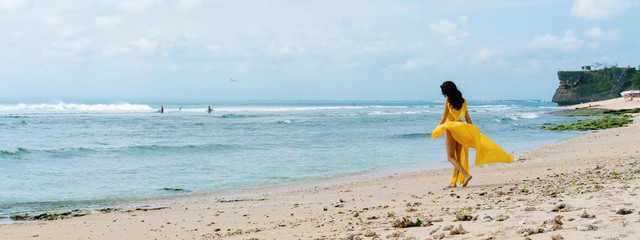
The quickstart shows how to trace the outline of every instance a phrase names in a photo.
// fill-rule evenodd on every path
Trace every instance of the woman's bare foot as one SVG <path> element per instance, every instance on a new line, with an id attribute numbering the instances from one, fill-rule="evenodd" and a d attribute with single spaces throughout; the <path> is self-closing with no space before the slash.
<path id="1" fill-rule="evenodd" d="M 472 178 L 472 177 L 470 174 L 469 177 L 465 179 L 465 181 L 462 186 L 462 187 L 466 187 L 468 183 Z"/>
<path id="2" fill-rule="evenodd" d="M 458 186 L 454 185 L 447 185 L 442 188 L 444 189 L 455 188 Z"/>

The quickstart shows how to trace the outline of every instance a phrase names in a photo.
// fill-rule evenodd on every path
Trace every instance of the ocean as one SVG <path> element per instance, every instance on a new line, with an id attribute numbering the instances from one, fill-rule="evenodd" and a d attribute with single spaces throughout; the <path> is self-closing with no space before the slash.
<path id="1" fill-rule="evenodd" d="M 61 209 L 99 207 L 130 200 L 229 190 L 317 180 L 356 174 L 377 175 L 445 167 L 452 168 L 445 158 L 444 137 L 430 140 L 430 133 L 442 117 L 443 101 L 398 102 L 253 102 L 164 104 L 164 113 L 157 112 L 161 103 L 115 103 L 111 104 L 67 103 L 28 104 L 0 103 L 0 219 L 8 222 L 8 216 L 20 213 L 34 213 Z M 526 150 L 557 142 L 580 133 L 545 131 L 538 128 L 545 123 L 569 123 L 575 118 L 546 114 L 558 110 L 553 103 L 546 101 L 468 101 L 469 112 L 474 123 L 482 132 L 515 156 Z M 215 111 L 206 113 L 210 104 Z"/>

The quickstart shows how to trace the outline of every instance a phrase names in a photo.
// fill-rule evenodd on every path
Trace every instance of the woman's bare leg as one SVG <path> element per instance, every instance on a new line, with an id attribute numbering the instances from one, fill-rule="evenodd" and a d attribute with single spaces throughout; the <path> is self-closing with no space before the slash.
<path id="1" fill-rule="evenodd" d="M 465 182 L 462 186 L 466 186 L 466 185 L 471 178 L 471 177 L 464 169 L 460 163 L 459 157 L 457 158 L 456 156 L 460 156 L 462 146 L 457 142 L 456 142 L 449 131 L 446 131 L 445 141 L 446 143 L 447 156 L 448 160 L 455 168 L 456 169 L 463 174 L 465 178 Z"/>
<path id="2" fill-rule="evenodd" d="M 460 143 L 456 142 L 455 141 L 456 146 L 455 149 L 458 163 L 460 163 L 460 158 L 461 154 L 462 146 Z M 468 183 L 472 178 L 473 177 L 469 174 L 468 173 L 465 177 L 465 180 L 462 186 L 462 187 L 466 187 Z"/>

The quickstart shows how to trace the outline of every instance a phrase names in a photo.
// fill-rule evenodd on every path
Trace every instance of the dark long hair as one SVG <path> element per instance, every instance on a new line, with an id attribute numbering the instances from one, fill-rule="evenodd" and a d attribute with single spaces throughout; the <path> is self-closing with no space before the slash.
<path id="1" fill-rule="evenodd" d="M 457 86 L 451 81 L 446 81 L 442 83 L 441 88 L 442 93 L 448 100 L 450 105 L 457 110 L 459 110 L 464 102 L 465 101 L 463 97 L 462 98 L 462 93 L 458 90 Z"/>

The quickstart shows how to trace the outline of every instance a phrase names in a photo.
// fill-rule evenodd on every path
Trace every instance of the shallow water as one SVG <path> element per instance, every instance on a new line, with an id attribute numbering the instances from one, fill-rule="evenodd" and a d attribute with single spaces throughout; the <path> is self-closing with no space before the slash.
<path id="1" fill-rule="evenodd" d="M 157 113 L 158 104 L 0 104 L 0 182 L 0 217 L 20 212 L 43 211 L 64 207 L 103 206 L 120 200 L 181 194 L 186 192 L 197 193 L 308 180 L 362 171 L 385 173 L 447 167 L 443 139 L 429 140 L 431 130 L 436 126 L 442 114 L 443 102 L 331 102 L 327 103 L 288 102 L 284 103 L 236 103 L 216 104 L 211 115 L 206 112 L 207 104 L 164 105 L 164 114 Z M 508 152 L 517 152 L 556 142 L 579 133 L 544 131 L 536 128 L 544 123 L 568 123 L 574 118 L 544 114 L 555 110 L 553 103 L 537 101 L 469 101 L 469 112 L 475 125 Z M 168 191 L 163 188 L 179 188 L 185 191 Z"/>

